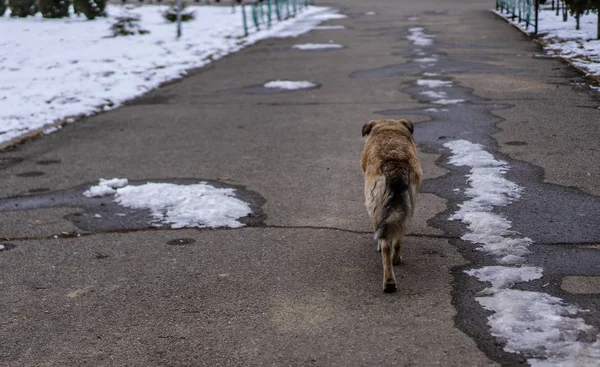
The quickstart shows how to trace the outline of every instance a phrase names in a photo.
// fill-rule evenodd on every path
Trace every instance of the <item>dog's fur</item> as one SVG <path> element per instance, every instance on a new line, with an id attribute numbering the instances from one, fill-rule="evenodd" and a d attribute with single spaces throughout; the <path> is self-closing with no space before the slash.
<path id="1" fill-rule="evenodd" d="M 408 222 L 415 209 L 417 193 L 422 179 L 422 172 L 417 155 L 417 149 L 412 136 L 413 130 L 413 124 L 406 120 L 373 120 L 363 126 L 362 135 L 367 136 L 361 159 L 361 165 L 365 179 L 365 186 L 364 190 L 367 210 L 372 222 L 375 238 L 378 242 L 378 248 L 381 252 L 383 267 L 383 292 L 396 292 L 396 280 L 393 269 L 392 264 L 397 265 L 402 261 L 401 246 Z"/>

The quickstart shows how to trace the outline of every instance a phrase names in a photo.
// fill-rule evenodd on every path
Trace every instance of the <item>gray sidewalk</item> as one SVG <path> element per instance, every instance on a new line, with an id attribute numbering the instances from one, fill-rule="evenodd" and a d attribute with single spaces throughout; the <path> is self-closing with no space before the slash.
<path id="1" fill-rule="evenodd" d="M 266 199 L 261 211 L 267 216 L 242 229 L 212 230 L 104 230 L 77 226 L 72 214 L 90 215 L 94 212 L 73 206 L 52 207 L 39 201 L 39 209 L 0 212 L 0 236 L 15 247 L 0 253 L 0 364 L 4 366 L 116 366 L 319 365 L 323 366 L 406 365 L 478 366 L 522 363 L 526 356 L 507 353 L 485 326 L 486 314 L 473 300 L 481 287 L 462 275 L 463 267 L 487 261 L 459 241 L 460 228 L 445 221 L 460 200 L 453 191 L 464 175 L 450 168 L 441 144 L 450 139 L 473 139 L 512 163 L 511 175 L 532 194 L 506 213 L 519 231 L 541 245 L 532 254 L 532 263 L 544 262 L 548 291 L 591 309 L 600 303 L 597 294 L 564 290 L 561 281 L 574 275 L 599 276 L 598 269 L 562 265 L 558 259 L 599 259 L 600 231 L 597 226 L 600 167 L 598 97 L 579 84 L 583 79 L 565 63 L 540 57 L 537 45 L 488 11 L 494 2 L 458 1 L 448 5 L 429 0 L 416 2 L 337 0 L 326 3 L 349 17 L 325 23 L 347 26 L 342 30 L 316 30 L 295 39 L 269 39 L 214 63 L 177 82 L 154 91 L 118 109 L 66 127 L 58 133 L 0 152 L 0 198 L 46 195 L 95 183 L 101 178 L 124 177 L 133 180 L 207 179 L 242 186 Z M 405 264 L 395 269 L 400 291 L 392 295 L 381 293 L 381 262 L 369 229 L 363 198 L 359 159 L 362 146 L 361 127 L 368 119 L 405 116 L 413 120 L 425 178 L 418 211 L 405 247 Z M 421 75 L 411 43 L 406 38 L 410 27 L 422 27 L 434 35 L 440 70 L 457 85 L 451 90 L 469 103 L 444 114 L 423 113 L 431 105 L 420 99 L 415 82 Z M 317 89 L 271 94 L 249 92 L 252 87 L 275 79 L 308 80 L 321 84 Z M 290 49 L 296 43 L 326 43 L 331 40 L 346 47 L 340 50 L 302 51 Z M 593 311 L 585 320 L 597 327 L 599 318 Z M 186 245 L 172 245 L 175 239 L 190 239 Z"/>

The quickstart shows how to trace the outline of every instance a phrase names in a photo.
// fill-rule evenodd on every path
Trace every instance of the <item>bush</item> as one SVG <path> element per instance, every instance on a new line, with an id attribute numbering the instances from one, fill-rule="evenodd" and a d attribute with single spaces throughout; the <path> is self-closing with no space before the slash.
<path id="1" fill-rule="evenodd" d="M 75 14 L 83 13 L 86 17 L 86 18 L 90 20 L 94 19 L 98 16 L 105 16 L 106 0 L 73 0 L 73 6 Z"/>
<path id="2" fill-rule="evenodd" d="M 44 18 L 60 18 L 69 16 L 69 12 L 70 0 L 38 0 L 39 8 L 41 13 Z"/>
<path id="3" fill-rule="evenodd" d="M 11 17 L 26 17 L 29 15 L 35 15 L 38 10 L 37 4 L 36 4 L 35 0 L 8 0 L 8 6 L 11 11 Z"/>
<path id="4" fill-rule="evenodd" d="M 0 16 L 3 16 L 7 8 L 6 3 L 6 1 L 4 0 L 0 0 Z"/>
<path id="5" fill-rule="evenodd" d="M 141 18 L 139 15 L 129 13 L 115 18 L 116 22 L 111 26 L 112 37 L 125 36 L 139 34 L 146 34 L 150 31 L 142 29 L 139 23 Z"/>
<path id="6" fill-rule="evenodd" d="M 162 13 L 164 18 L 169 21 L 174 22 L 177 20 L 177 5 L 172 3 L 170 7 Z M 195 19 L 195 11 L 186 10 L 187 4 L 182 1 L 181 18 L 183 22 Z"/>

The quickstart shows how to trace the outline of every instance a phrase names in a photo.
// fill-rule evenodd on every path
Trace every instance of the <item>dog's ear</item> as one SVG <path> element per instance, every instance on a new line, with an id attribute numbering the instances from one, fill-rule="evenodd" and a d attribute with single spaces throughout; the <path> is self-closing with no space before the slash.
<path id="1" fill-rule="evenodd" d="M 403 119 L 399 121 L 401 123 L 410 131 L 411 135 L 413 134 L 414 130 L 413 123 L 407 120 Z"/>
<path id="2" fill-rule="evenodd" d="M 373 120 L 371 120 L 362 127 L 362 135 L 363 137 L 367 135 L 371 132 L 373 125 L 375 121 Z"/>

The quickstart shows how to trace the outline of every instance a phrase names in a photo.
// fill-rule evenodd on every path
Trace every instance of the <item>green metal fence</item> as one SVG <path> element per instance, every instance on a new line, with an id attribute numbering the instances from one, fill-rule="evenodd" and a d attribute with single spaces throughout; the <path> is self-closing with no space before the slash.
<path id="1" fill-rule="evenodd" d="M 253 3 L 241 5 L 244 31 L 244 36 L 248 36 L 253 27 L 257 32 L 263 27 L 270 28 L 273 22 L 284 20 L 294 16 L 305 8 L 310 5 L 314 5 L 314 0 L 261 0 Z"/>
<path id="2" fill-rule="evenodd" d="M 527 29 L 531 24 L 534 29 L 533 33 L 537 33 L 538 29 L 539 4 L 539 0 L 496 0 L 496 9 L 511 15 L 512 20 L 518 18 L 519 22 L 525 21 Z"/>

